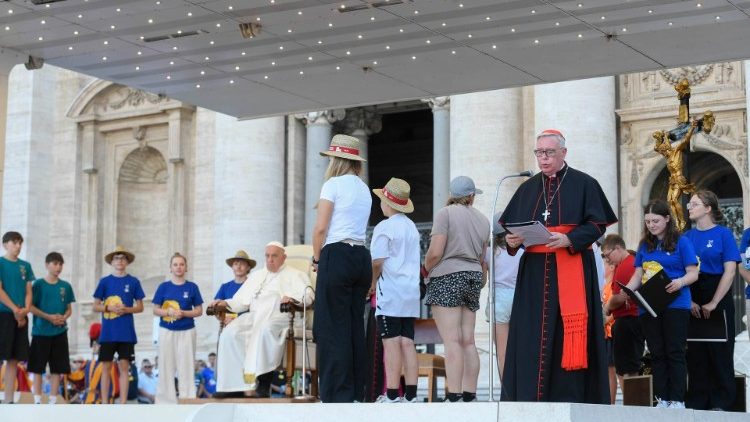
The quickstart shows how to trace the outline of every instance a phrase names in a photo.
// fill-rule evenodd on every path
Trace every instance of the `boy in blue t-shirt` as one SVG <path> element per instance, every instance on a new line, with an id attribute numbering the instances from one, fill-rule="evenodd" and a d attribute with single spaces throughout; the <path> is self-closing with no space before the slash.
<path id="1" fill-rule="evenodd" d="M 35 374 L 33 384 L 33 396 L 35 405 L 41 403 L 42 376 L 48 363 L 51 375 L 51 392 L 49 396 L 49 403 L 55 405 L 60 382 L 60 375 L 70 373 L 70 365 L 67 332 L 67 321 L 70 317 L 72 312 L 71 303 L 76 302 L 70 283 L 58 278 L 63 269 L 64 261 L 62 255 L 57 252 L 50 252 L 45 259 L 45 263 L 48 273 L 45 277 L 35 281 L 32 287 L 32 304 L 31 311 L 34 316 L 33 321 L 31 351 L 28 368 L 30 373 Z"/>
<path id="2" fill-rule="evenodd" d="M 118 356 L 119 374 L 128 374 L 130 361 L 134 359 L 134 347 L 137 342 L 133 314 L 143 312 L 143 300 L 145 296 L 139 280 L 126 272 L 127 266 L 134 261 L 135 256 L 119 245 L 113 251 L 106 255 L 104 259 L 107 264 L 111 265 L 113 270 L 111 274 L 101 279 L 93 295 L 95 300 L 93 310 L 102 313 L 102 328 L 99 340 L 100 346 L 99 361 L 103 363 L 103 368 L 101 382 L 101 403 L 109 403 L 110 379 L 110 369 L 116 352 Z M 128 376 L 119 376 L 120 404 L 126 403 L 129 384 Z"/>
<path id="3" fill-rule="evenodd" d="M 4 403 L 12 403 L 13 401 L 18 362 L 27 360 L 29 355 L 28 324 L 27 315 L 31 309 L 32 293 L 32 283 L 35 277 L 29 263 L 19 258 L 24 239 L 19 232 L 9 231 L 3 235 L 2 241 L 6 254 L 0 258 L 0 362 L 7 361 L 3 380 L 4 388 Z"/>
<path id="4" fill-rule="evenodd" d="M 234 274 L 234 279 L 222 284 L 216 294 L 213 301 L 208 306 L 213 306 L 222 300 L 231 299 L 247 279 L 250 272 L 256 265 L 256 261 L 250 258 L 248 254 L 243 250 L 238 250 L 234 256 L 229 258 L 225 261 L 232 270 Z M 238 314 L 227 312 L 221 322 L 225 326 L 237 317 Z M 217 319 L 221 316 L 217 314 Z"/>

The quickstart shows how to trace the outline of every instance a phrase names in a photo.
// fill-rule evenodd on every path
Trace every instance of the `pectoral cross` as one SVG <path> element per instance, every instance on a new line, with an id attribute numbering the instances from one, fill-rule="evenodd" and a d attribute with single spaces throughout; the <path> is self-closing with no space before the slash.
<path id="1" fill-rule="evenodd" d="M 546 223 L 550 214 L 550 211 L 547 209 L 544 210 L 546 211 L 542 213 L 542 214 L 544 218 L 545 223 Z"/>

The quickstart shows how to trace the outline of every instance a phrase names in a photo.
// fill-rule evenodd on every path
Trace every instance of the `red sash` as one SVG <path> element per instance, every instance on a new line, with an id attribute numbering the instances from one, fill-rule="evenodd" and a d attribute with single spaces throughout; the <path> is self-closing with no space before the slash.
<path id="1" fill-rule="evenodd" d="M 550 249 L 543 245 L 535 245 L 527 248 L 525 252 L 538 253 L 554 253 L 556 257 L 558 285 L 558 294 L 564 334 L 563 343 L 562 368 L 569 371 L 587 368 L 587 322 L 588 316 L 584 281 L 583 262 L 581 253 L 571 254 L 567 248 Z M 569 233 L 575 226 L 554 226 L 547 227 L 550 232 Z"/>

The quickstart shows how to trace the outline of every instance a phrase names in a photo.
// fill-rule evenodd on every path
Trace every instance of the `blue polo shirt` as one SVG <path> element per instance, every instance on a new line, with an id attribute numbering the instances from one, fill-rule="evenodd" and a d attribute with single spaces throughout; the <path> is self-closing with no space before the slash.
<path id="1" fill-rule="evenodd" d="M 186 280 L 183 284 L 178 285 L 169 280 L 160 284 L 157 289 L 153 299 L 153 304 L 165 309 L 169 308 L 187 311 L 191 310 L 195 307 L 201 305 L 203 302 L 198 286 L 194 283 Z M 160 318 L 160 327 L 176 331 L 188 330 L 195 327 L 194 318 L 190 317 L 186 317 L 176 320 L 170 317 L 165 316 Z"/>
<path id="2" fill-rule="evenodd" d="M 145 296 L 139 280 L 131 275 L 127 274 L 121 277 L 113 275 L 106 276 L 100 280 L 94 293 L 93 297 L 102 301 L 104 305 L 111 306 L 120 303 L 127 307 L 132 307 L 136 301 L 142 300 Z M 137 338 L 134 325 L 134 318 L 132 313 L 127 313 L 119 316 L 113 312 L 106 312 L 102 314 L 102 328 L 99 343 L 105 343 L 112 342 L 137 343 Z"/>
<path id="3" fill-rule="evenodd" d="M 643 267 L 643 262 L 654 261 L 659 263 L 669 278 L 673 280 L 686 274 L 685 267 L 698 264 L 697 256 L 690 240 L 682 235 L 678 240 L 675 250 L 670 252 L 661 250 L 661 242 L 657 243 L 655 250 L 649 252 L 646 247 L 645 243 L 641 243 L 638 249 L 634 265 L 636 268 Z M 690 287 L 686 286 L 680 290 L 679 296 L 669 305 L 669 309 L 690 309 L 691 301 Z"/>

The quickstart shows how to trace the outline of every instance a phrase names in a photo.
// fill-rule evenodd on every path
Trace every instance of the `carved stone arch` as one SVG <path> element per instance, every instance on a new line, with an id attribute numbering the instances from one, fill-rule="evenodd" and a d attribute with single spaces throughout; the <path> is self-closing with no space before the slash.
<path id="1" fill-rule="evenodd" d="M 168 170 L 166 161 L 160 152 L 156 149 L 149 146 L 139 147 L 130 152 L 121 165 L 118 177 L 120 182 L 133 183 L 166 183 Z"/>
<path id="2" fill-rule="evenodd" d="M 114 84 L 113 82 L 99 79 L 96 79 L 88 84 L 83 88 L 75 99 L 70 105 L 66 114 L 66 116 L 74 119 L 83 115 L 88 105 L 92 103 L 97 96 L 107 88 Z"/>

